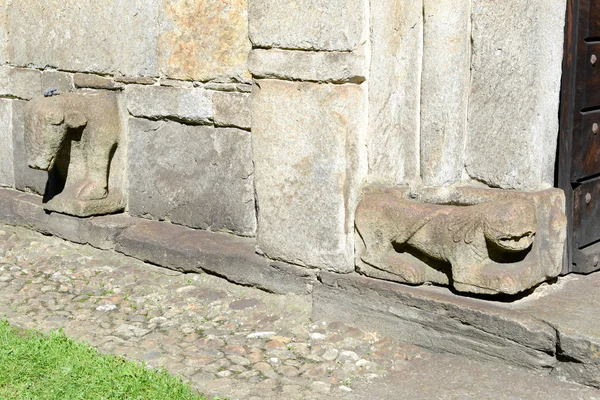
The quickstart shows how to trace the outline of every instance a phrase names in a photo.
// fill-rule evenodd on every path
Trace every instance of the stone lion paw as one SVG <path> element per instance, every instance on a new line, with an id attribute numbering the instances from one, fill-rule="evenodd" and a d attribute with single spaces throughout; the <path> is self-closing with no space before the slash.
<path id="1" fill-rule="evenodd" d="M 77 197 L 81 200 L 99 200 L 103 199 L 107 197 L 108 193 L 106 186 L 101 185 L 93 182 L 86 182 L 77 193 Z"/>

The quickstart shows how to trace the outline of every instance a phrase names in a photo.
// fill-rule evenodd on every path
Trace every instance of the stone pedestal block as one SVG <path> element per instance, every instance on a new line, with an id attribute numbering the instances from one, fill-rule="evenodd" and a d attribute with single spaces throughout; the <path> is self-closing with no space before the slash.
<path id="1" fill-rule="evenodd" d="M 463 187 L 452 189 L 425 189 L 412 193 L 405 189 L 371 189 L 366 191 L 356 213 L 357 245 L 357 266 L 360 272 L 373 277 L 413 284 L 429 282 L 453 286 L 457 291 L 484 294 L 517 294 L 558 275 L 561 271 L 566 229 L 566 218 L 564 212 L 564 193 L 557 188 L 533 193 Z"/>
<path id="2" fill-rule="evenodd" d="M 423 7 L 422 0 L 378 0 L 371 3 L 371 40 L 372 54 L 370 75 L 368 80 L 369 88 L 369 137 L 368 141 L 369 161 L 369 181 L 392 185 L 403 184 L 419 179 L 420 94 L 421 80 L 421 66 L 423 54 Z"/>
<path id="3" fill-rule="evenodd" d="M 203 81 L 217 80 L 222 81 L 249 81 L 250 77 L 247 68 L 247 59 L 251 46 L 248 37 L 248 10 L 247 0 L 168 0 L 162 2 L 161 15 L 161 30 L 158 42 L 159 46 L 159 62 L 162 75 L 177 79 Z"/>
<path id="4" fill-rule="evenodd" d="M 468 94 L 470 82 L 471 42 L 470 31 L 471 5 L 470 1 L 440 0 L 424 0 L 424 43 L 421 108 L 421 145 L 420 154 L 422 183 L 427 186 L 446 186 L 459 182 L 464 168 L 464 151 L 466 136 Z"/>
<path id="5" fill-rule="evenodd" d="M 129 183 L 129 211 L 131 215 L 170 221 L 177 224 L 216 231 L 229 231 L 246 236 L 254 235 L 256 228 L 251 140 L 249 132 L 237 129 L 182 125 L 174 122 L 131 119 L 129 133 L 128 179 Z"/>
<path id="6" fill-rule="evenodd" d="M 159 26 L 158 21 L 158 10 L 161 2 L 157 0 L 138 1 L 112 0 L 99 2 L 94 0 L 66 1 L 51 0 L 40 2 L 36 0 L 9 1 L 7 13 L 8 22 L 10 62 L 17 65 L 30 65 L 41 68 L 51 66 L 65 70 L 131 75 L 158 75 L 157 39 Z"/>
<path id="7" fill-rule="evenodd" d="M 354 214 L 359 188 L 366 173 L 365 135 L 366 131 L 366 86 L 353 84 L 339 85 L 306 83 L 269 80 L 260 80 L 255 83 L 253 94 L 253 148 L 256 171 L 256 189 L 259 213 L 257 245 L 259 251 L 271 258 L 284 260 L 296 264 L 342 272 L 353 271 L 353 238 Z"/>
<path id="8" fill-rule="evenodd" d="M 566 1 L 562 0 L 536 0 L 525 2 L 518 0 L 495 1 L 485 0 L 474 0 L 472 6 L 472 75 L 469 101 L 468 132 L 466 151 L 466 170 L 469 176 L 490 186 L 509 189 L 532 190 L 553 186 L 558 126 L 558 109 L 562 66 L 565 10 Z"/>
<path id="9" fill-rule="evenodd" d="M 363 0 L 249 0 L 249 28 L 250 38 L 255 47 L 336 51 L 347 51 L 355 49 L 366 40 L 367 24 L 367 2 Z"/>

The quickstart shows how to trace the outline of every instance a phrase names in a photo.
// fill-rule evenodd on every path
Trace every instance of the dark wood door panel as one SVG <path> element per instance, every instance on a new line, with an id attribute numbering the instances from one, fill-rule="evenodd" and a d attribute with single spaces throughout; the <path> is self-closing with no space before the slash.
<path id="1" fill-rule="evenodd" d="M 584 101 L 583 108 L 588 109 L 598 107 L 600 106 L 600 42 L 596 43 L 587 43 L 587 56 L 584 63 L 581 67 L 584 68 L 586 78 L 584 90 Z"/>
<path id="2" fill-rule="evenodd" d="M 571 167 L 572 181 L 580 181 L 592 176 L 598 175 L 600 172 L 599 163 L 600 165 L 600 109 L 599 111 L 587 112 L 581 116 L 581 128 L 576 130 L 573 134 L 573 157 L 571 161 Z"/>
<path id="3" fill-rule="evenodd" d="M 587 37 L 582 39 L 593 40 L 596 38 L 600 38 L 600 0 L 589 0 L 589 27 Z"/>
<path id="4" fill-rule="evenodd" d="M 597 178 L 583 183 L 574 190 L 574 214 L 573 218 L 574 226 L 574 245 L 580 249 L 596 242 L 600 239 L 600 178 Z"/>

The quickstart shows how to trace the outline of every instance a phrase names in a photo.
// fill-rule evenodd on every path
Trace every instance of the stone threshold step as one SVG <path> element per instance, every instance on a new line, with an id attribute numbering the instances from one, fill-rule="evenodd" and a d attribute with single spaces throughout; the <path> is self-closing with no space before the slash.
<path id="1" fill-rule="evenodd" d="M 313 320 L 341 321 L 365 330 L 376 331 L 431 350 L 466 356 L 477 360 L 498 361 L 551 374 L 559 378 L 600 388 L 600 318 L 600 274 L 587 276 L 568 276 L 551 285 L 542 285 L 529 297 L 510 303 L 495 302 L 457 295 L 445 288 L 429 286 L 413 287 L 369 278 L 355 274 L 343 275 L 307 269 L 268 260 L 255 254 L 255 239 L 197 230 L 164 222 L 152 221 L 120 215 L 80 218 L 54 213 L 47 214 L 42 208 L 41 197 L 9 189 L 0 189 L 0 223 L 24 227 L 71 241 L 107 250 L 113 250 L 150 263 L 183 272 L 204 272 L 216 275 L 238 284 L 250 286 L 278 294 L 292 293 L 312 296 Z"/>

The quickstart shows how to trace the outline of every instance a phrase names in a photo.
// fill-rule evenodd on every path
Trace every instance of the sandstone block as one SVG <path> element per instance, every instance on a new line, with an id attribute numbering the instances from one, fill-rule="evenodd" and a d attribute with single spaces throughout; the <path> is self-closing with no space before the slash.
<path id="1" fill-rule="evenodd" d="M 250 53 L 249 62 L 249 69 L 255 78 L 275 78 L 285 80 L 296 80 L 326 82 L 361 82 L 365 80 L 367 75 L 367 61 L 362 50 L 358 50 L 354 52 L 328 52 L 296 51 L 273 49 L 255 49 Z"/>
<path id="2" fill-rule="evenodd" d="M 399 0 L 372 1 L 371 19 L 373 23 L 371 30 L 372 56 L 369 83 L 369 136 L 368 140 L 369 162 L 369 181 L 393 185 L 406 184 L 419 178 L 420 107 L 421 65 L 423 54 L 423 7 L 422 0 L 411 1 Z"/>
<path id="3" fill-rule="evenodd" d="M 6 96 L 13 97 L 24 100 L 28 100 L 41 93 L 42 91 L 42 75 L 41 71 L 30 69 L 20 68 L 16 68 L 5 66 L 0 66 L 0 96 Z"/>
<path id="4" fill-rule="evenodd" d="M 257 198 L 260 209 L 257 242 L 258 250 L 271 258 L 284 260 L 292 263 L 344 272 L 353 271 L 353 218 L 359 187 L 366 173 L 366 158 L 364 140 L 366 129 L 366 87 L 359 85 L 333 85 L 266 80 L 256 81 L 253 94 L 252 129 Z"/>
<path id="5" fill-rule="evenodd" d="M 204 229 L 229 231 L 249 236 L 254 234 L 256 227 L 254 196 L 252 154 L 250 133 L 236 129 L 181 125 L 173 122 L 130 119 L 129 158 L 129 211 L 132 216 L 140 216 L 170 221 L 174 223 Z"/>
<path id="6" fill-rule="evenodd" d="M 204 124 L 212 122 L 212 93 L 200 88 L 183 89 L 177 88 L 152 86 L 132 85 L 127 87 L 126 91 L 127 101 L 127 107 L 130 114 L 136 117 L 142 117 L 152 119 L 171 119 L 193 124 Z"/>
<path id="7" fill-rule="evenodd" d="M 126 76 L 115 76 L 114 79 L 117 82 L 127 84 L 149 85 L 153 85 L 156 83 L 156 79 L 151 77 L 146 77 Z"/>
<path id="8" fill-rule="evenodd" d="M 162 2 L 161 15 L 161 29 L 159 37 L 159 58 L 161 74 L 175 79 L 205 81 L 216 80 L 225 81 L 248 81 L 250 77 L 247 68 L 247 59 L 251 46 L 248 37 L 248 9 L 247 0 L 168 0 Z"/>
<path id="9" fill-rule="evenodd" d="M 214 123 L 218 126 L 231 126 L 249 130 L 251 127 L 251 97 L 249 93 L 229 92 L 215 92 L 213 95 L 213 105 Z"/>
<path id="10" fill-rule="evenodd" d="M 473 48 L 471 89 L 469 100 L 468 133 L 466 151 L 466 171 L 470 177 L 494 187 L 528 190 L 553 186 L 558 126 L 558 109 L 562 68 L 565 4 L 562 0 L 538 0 L 526 2 L 516 0 L 500 1 L 474 0 L 472 8 L 472 44 Z"/>
<path id="11" fill-rule="evenodd" d="M 421 98 L 421 174 L 425 186 L 446 186 L 459 182 L 464 168 L 464 150 L 466 137 L 467 109 L 470 80 L 471 40 L 470 34 L 471 2 L 448 0 L 424 0 L 424 44 Z"/>
<path id="12" fill-rule="evenodd" d="M 51 89 L 57 89 L 61 93 L 66 93 L 71 91 L 75 88 L 73 76 L 72 74 L 58 71 L 42 71 L 42 92 Z"/>
<path id="13" fill-rule="evenodd" d="M 251 41 L 256 47 L 337 51 L 346 51 L 355 49 L 366 40 L 367 23 L 368 17 L 366 13 L 367 8 L 364 0 L 249 0 L 249 32 Z"/>
<path id="14" fill-rule="evenodd" d="M 15 180 L 15 188 L 24 191 L 32 192 L 38 194 L 43 194 L 49 177 L 47 171 L 34 170 L 28 166 L 28 155 L 26 149 L 24 135 L 24 107 L 27 102 L 21 101 L 13 101 L 12 106 L 12 127 L 13 149 L 13 164 Z"/>
<path id="15" fill-rule="evenodd" d="M 137 75 L 158 75 L 157 43 L 158 29 L 158 9 L 161 2 L 157 0 L 138 2 L 119 0 L 111 0 L 100 2 L 94 0 L 70 1 L 43 1 L 25 0 L 17 2 L 11 2 L 8 6 L 8 25 L 11 62 L 17 65 L 32 65 L 36 67 L 52 66 L 59 69 L 114 74 Z"/>
<path id="16" fill-rule="evenodd" d="M 13 144 L 12 137 L 13 133 L 12 122 L 13 115 L 12 100 L 0 99 L 0 143 L 3 143 L 0 147 L 0 186 L 9 187 L 14 187 L 15 182 L 13 160 Z"/>
<path id="17" fill-rule="evenodd" d="M 116 85 L 114 79 L 92 74 L 87 74 L 75 73 L 74 76 L 74 83 L 77 88 L 105 89 L 110 90 L 114 90 L 119 89 L 123 86 L 119 85 Z"/>

